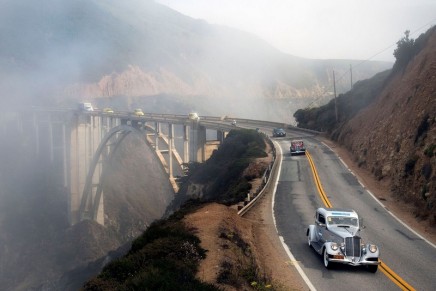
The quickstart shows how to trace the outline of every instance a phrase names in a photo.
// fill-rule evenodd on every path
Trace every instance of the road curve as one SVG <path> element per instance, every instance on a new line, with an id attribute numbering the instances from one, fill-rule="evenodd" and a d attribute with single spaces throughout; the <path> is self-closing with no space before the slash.
<path id="1" fill-rule="evenodd" d="M 379 268 L 378 272 L 374 274 L 369 272 L 363 267 L 355 267 L 339 265 L 332 270 L 325 269 L 322 263 L 322 258 L 306 244 L 306 230 L 308 225 L 314 223 L 314 215 L 316 208 L 325 206 L 325 202 L 320 196 L 309 161 L 306 156 L 289 156 L 290 137 L 277 139 L 283 153 L 283 159 L 274 202 L 274 213 L 278 233 L 281 237 L 316 290 L 347 290 L 351 288 L 359 290 L 436 290 L 436 279 L 434 275 L 436 268 L 436 248 L 425 241 L 409 230 L 388 213 L 388 211 L 371 196 L 335 154 L 326 146 L 314 137 L 306 135 L 304 139 L 309 152 L 316 169 L 321 186 L 328 200 L 333 207 L 354 208 L 364 220 L 364 224 L 367 228 L 363 230 L 362 236 L 365 241 L 371 241 L 380 247 L 381 254 L 380 259 L 387 268 Z M 399 281 L 392 278 L 385 271 L 390 269 L 399 276 Z"/>

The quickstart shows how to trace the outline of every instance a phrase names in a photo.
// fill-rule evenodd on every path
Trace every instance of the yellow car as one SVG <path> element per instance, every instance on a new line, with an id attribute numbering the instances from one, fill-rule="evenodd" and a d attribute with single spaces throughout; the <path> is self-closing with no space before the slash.
<path id="1" fill-rule="evenodd" d="M 136 116 L 144 116 L 144 114 L 142 110 L 143 109 L 137 108 L 136 110 L 135 108 L 133 114 Z"/>
<path id="2" fill-rule="evenodd" d="M 113 109 L 109 108 L 104 108 L 103 111 L 103 113 L 107 113 L 110 114 L 114 113 Z"/>

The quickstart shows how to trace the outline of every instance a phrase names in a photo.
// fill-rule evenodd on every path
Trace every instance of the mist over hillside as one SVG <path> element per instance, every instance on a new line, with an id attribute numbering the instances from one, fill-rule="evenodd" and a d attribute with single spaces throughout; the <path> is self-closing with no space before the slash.
<path id="1" fill-rule="evenodd" d="M 70 106 L 80 100 L 90 100 L 103 106 L 123 106 L 123 110 L 136 106 L 147 106 L 147 111 L 156 112 L 165 108 L 149 107 L 149 98 L 169 97 L 169 102 L 182 102 L 181 112 L 192 109 L 204 114 L 227 114 L 289 122 L 294 111 L 316 101 L 315 104 L 326 103 L 332 96 L 332 73 L 334 69 L 338 77 L 349 71 L 352 64 L 354 81 L 367 78 L 380 71 L 390 68 L 392 64 L 384 62 L 363 62 L 356 60 L 310 60 L 284 54 L 260 39 L 250 34 L 227 27 L 211 25 L 202 20 L 193 19 L 150 0 L 103 1 L 27 0 L 15 1 L 7 0 L 0 3 L 0 33 L 2 40 L 0 47 L 0 88 L 2 104 L 27 105 L 55 105 Z M 338 93 L 350 89 L 350 77 L 345 77 L 337 81 Z"/>

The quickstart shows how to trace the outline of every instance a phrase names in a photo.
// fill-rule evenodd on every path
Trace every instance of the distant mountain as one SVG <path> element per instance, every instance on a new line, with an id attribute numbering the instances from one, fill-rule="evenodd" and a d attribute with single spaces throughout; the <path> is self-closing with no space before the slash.
<path id="1" fill-rule="evenodd" d="M 178 110 L 196 109 L 203 113 L 228 114 L 248 117 L 287 121 L 294 111 L 311 103 L 324 103 L 332 97 L 332 73 L 334 69 L 337 74 L 337 89 L 339 93 L 348 90 L 350 83 L 349 77 L 339 78 L 353 66 L 353 77 L 355 81 L 367 78 L 380 71 L 390 68 L 393 64 L 385 62 L 363 62 L 356 60 L 310 60 L 284 54 L 253 35 L 227 27 L 211 25 L 203 21 L 190 18 L 151 0 L 77 0 L 73 1 L 61 0 L 4 0 L 0 5 L 0 89 L 3 104 L 69 104 L 81 99 L 88 99 L 101 104 L 113 103 L 127 108 L 138 105 L 147 107 L 147 111 L 164 109 L 149 106 L 162 96 L 183 104 Z"/>

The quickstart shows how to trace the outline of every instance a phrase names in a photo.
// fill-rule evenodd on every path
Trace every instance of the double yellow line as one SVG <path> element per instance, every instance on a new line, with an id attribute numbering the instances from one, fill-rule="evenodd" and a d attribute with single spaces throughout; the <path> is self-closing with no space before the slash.
<path id="1" fill-rule="evenodd" d="M 321 199 L 326 207 L 331 208 L 332 208 L 332 205 L 329 200 L 326 194 L 323 189 L 320 179 L 313 161 L 308 151 L 306 149 L 306 155 L 308 159 L 313 175 L 315 184 L 318 190 L 318 192 L 320 195 Z"/>
<path id="2" fill-rule="evenodd" d="M 397 274 L 391 269 L 381 260 L 379 259 L 380 264 L 379 267 L 382 272 L 393 282 L 397 285 L 400 289 L 410 291 L 415 291 L 415 289 L 405 281 Z M 315 184 L 318 190 L 321 199 L 326 207 L 331 208 L 333 207 L 326 194 L 323 188 L 313 160 L 309 152 L 306 149 L 306 156 L 309 162 L 313 175 Z"/>

